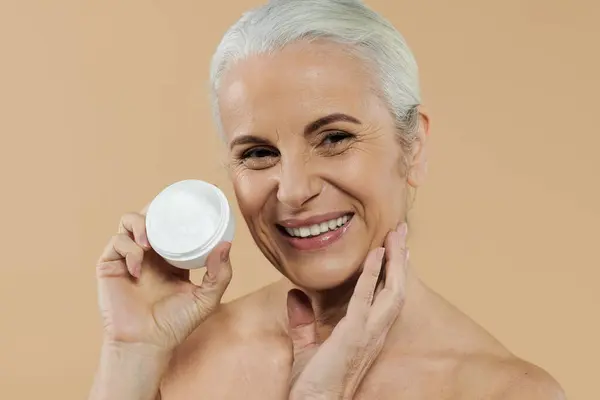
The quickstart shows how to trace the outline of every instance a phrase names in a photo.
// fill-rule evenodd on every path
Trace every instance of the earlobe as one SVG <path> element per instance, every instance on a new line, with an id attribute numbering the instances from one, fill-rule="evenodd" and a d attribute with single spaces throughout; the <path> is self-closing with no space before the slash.
<path id="1" fill-rule="evenodd" d="M 422 185 L 425 179 L 426 173 L 426 163 L 422 164 L 414 165 L 410 168 L 407 180 L 408 184 L 414 188 L 417 188 Z"/>

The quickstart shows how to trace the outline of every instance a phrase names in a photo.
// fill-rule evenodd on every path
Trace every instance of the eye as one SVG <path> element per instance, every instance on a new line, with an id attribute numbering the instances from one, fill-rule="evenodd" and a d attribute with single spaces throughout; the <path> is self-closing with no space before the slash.
<path id="1" fill-rule="evenodd" d="M 336 145 L 337 144 L 353 137 L 353 135 L 349 133 L 341 131 L 334 131 L 327 133 L 327 134 L 321 143 L 322 144 L 328 146 Z"/>
<path id="2" fill-rule="evenodd" d="M 273 166 L 276 164 L 279 157 L 279 152 L 275 149 L 267 147 L 261 146 L 259 147 L 254 147 L 246 150 L 240 155 L 239 160 L 245 167 L 250 169 L 257 170 L 265 169 Z"/>
<path id="3" fill-rule="evenodd" d="M 241 158 L 245 160 L 251 158 L 262 158 L 276 156 L 278 155 L 278 152 L 272 149 L 264 147 L 254 147 L 256 148 L 251 148 L 243 152 Z"/>

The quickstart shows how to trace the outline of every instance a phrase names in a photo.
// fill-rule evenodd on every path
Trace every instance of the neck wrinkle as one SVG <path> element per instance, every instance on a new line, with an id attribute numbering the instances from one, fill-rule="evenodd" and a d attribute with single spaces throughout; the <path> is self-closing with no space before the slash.
<path id="1" fill-rule="evenodd" d="M 287 336 L 288 326 L 287 308 L 285 307 L 288 291 L 295 288 L 304 291 L 311 300 L 317 323 L 317 334 L 318 342 L 321 343 L 328 338 L 335 327 L 346 314 L 349 302 L 354 290 L 356 279 L 351 279 L 339 287 L 327 291 L 315 292 L 310 292 L 296 286 L 288 280 L 289 279 L 284 278 L 276 284 L 279 293 L 276 297 L 283 297 L 283 301 L 278 303 L 284 305 L 283 307 L 279 307 L 277 323 L 283 335 Z M 401 310 L 399 315 L 389 332 L 386 341 L 396 342 L 406 336 L 412 335 L 414 330 L 422 324 L 422 305 L 423 292 L 427 290 L 411 268 L 407 267 L 405 290 L 405 303 Z"/>

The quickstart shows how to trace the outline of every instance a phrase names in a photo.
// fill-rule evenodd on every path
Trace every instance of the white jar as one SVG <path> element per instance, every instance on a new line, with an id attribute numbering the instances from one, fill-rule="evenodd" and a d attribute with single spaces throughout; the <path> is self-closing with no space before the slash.
<path id="1" fill-rule="evenodd" d="M 205 266 L 207 255 L 222 241 L 232 242 L 234 234 L 235 226 L 233 213 L 223 192 L 212 184 L 199 180 L 183 180 L 170 185 L 161 191 L 149 205 L 146 215 L 146 227 L 148 239 L 153 249 L 170 264 L 176 267 L 184 269 L 193 269 Z"/>

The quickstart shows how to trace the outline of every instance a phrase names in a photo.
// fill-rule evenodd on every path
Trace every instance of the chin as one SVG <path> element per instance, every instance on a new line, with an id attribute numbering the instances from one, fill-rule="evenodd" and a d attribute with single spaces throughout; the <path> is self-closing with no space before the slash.
<path id="1" fill-rule="evenodd" d="M 285 273 L 290 280 L 297 286 L 308 291 L 325 291 L 334 289 L 339 287 L 351 280 L 355 278 L 360 268 L 360 264 L 355 265 L 355 263 L 339 266 L 327 265 L 329 261 L 325 259 L 318 263 L 309 263 L 291 266 L 287 266 Z"/>
<path id="2" fill-rule="evenodd" d="M 317 232 L 315 225 L 310 235 L 295 228 L 278 227 L 277 240 L 282 246 L 283 258 L 279 270 L 297 286 L 309 291 L 322 291 L 336 288 L 355 278 L 360 269 L 369 249 L 365 245 L 366 241 L 361 239 L 359 233 L 359 221 L 355 221 L 352 214 L 337 216 L 337 227 L 332 225 L 327 229 L 321 223 L 321 232 Z"/>

